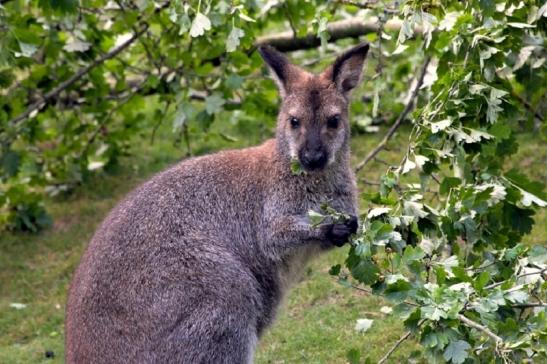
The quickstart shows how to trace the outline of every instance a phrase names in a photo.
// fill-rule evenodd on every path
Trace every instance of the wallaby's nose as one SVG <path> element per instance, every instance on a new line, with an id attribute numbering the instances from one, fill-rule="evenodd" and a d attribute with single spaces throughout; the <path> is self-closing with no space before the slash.
<path id="1" fill-rule="evenodd" d="M 312 149 L 307 149 L 307 148 L 303 150 L 300 157 L 300 161 L 305 169 L 312 170 L 319 169 L 323 168 L 326 164 L 327 160 L 327 155 L 325 151 L 321 147 L 317 147 Z"/>

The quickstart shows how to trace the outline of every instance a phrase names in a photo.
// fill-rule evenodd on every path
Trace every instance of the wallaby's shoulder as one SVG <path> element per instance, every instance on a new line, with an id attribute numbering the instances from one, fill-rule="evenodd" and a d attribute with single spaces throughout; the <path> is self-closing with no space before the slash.
<path id="1" fill-rule="evenodd" d="M 232 149 L 220 151 L 215 153 L 183 160 L 153 177 L 152 180 L 162 181 L 168 179 L 192 178 L 197 179 L 203 178 L 208 179 L 216 179 L 225 177 L 229 179 L 239 179 L 246 176 L 248 172 L 268 171 L 277 163 L 275 139 L 270 139 L 259 145 L 240 149 Z"/>

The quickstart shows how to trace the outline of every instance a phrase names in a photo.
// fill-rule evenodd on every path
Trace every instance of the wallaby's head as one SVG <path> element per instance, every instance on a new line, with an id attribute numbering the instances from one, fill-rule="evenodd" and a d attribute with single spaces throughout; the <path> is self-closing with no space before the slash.
<path id="1" fill-rule="evenodd" d="M 294 65 L 281 53 L 269 46 L 262 46 L 259 50 L 263 58 L 268 65 L 280 91 L 282 102 L 278 117 L 277 134 L 278 144 L 282 152 L 290 158 L 297 158 L 305 169 L 309 171 L 323 169 L 336 160 L 339 153 L 347 148 L 349 142 L 348 99 L 351 90 L 359 84 L 365 58 L 369 48 L 368 44 L 362 44 L 349 50 L 337 58 L 334 63 L 320 74 L 312 74 Z"/>

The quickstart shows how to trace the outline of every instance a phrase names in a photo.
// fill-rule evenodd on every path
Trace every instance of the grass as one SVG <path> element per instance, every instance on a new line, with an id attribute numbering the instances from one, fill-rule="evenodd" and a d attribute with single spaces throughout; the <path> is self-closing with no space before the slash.
<path id="1" fill-rule="evenodd" d="M 183 155 L 183 148 L 176 148 L 171 144 L 168 130 L 162 130 L 154 146 L 141 142 L 135 144 L 134 157 L 124 159 L 123 166 L 108 174 L 97 175 L 73 194 L 58 201 L 47 201 L 56 224 L 50 229 L 37 235 L 21 234 L 2 234 L 0 242 L 0 363 L 63 363 L 64 347 L 64 307 L 68 284 L 85 246 L 101 220 L 123 195 L 154 173 L 173 163 Z M 346 351 L 355 347 L 374 361 L 378 360 L 399 337 L 403 331 L 401 323 L 395 319 L 380 313 L 378 308 L 387 304 L 378 298 L 366 296 L 361 292 L 339 286 L 327 272 L 331 265 L 342 262 L 346 254 L 346 248 L 332 251 L 311 264 L 301 282 L 288 297 L 273 328 L 267 333 L 260 344 L 256 362 L 261 363 L 346 363 Z M 536 179 L 546 181 L 547 152 L 531 134 L 519 135 L 521 150 L 511 164 L 520 168 Z M 254 139 L 241 140 L 235 143 L 214 135 L 196 144 L 203 146 L 195 152 L 203 153 L 222 148 L 240 146 L 255 143 Z M 378 143 L 382 134 L 355 136 L 353 146 L 355 162 Z M 398 162 L 406 141 L 406 132 L 402 131 L 390 144 L 390 149 L 379 156 L 389 163 Z M 544 211 L 537 215 L 537 224 L 527 241 L 531 243 L 542 243 L 547 235 L 547 217 Z M 359 175 L 369 181 L 376 181 L 386 168 L 381 162 L 373 162 Z M 417 344 L 408 339 L 392 357 L 392 362 L 403 362 Z M 371 329 L 365 334 L 359 334 L 353 329 L 357 318 L 371 318 L 375 320 Z M 11 307 L 11 303 L 24 303 L 26 307 L 19 309 Z M 45 351 L 53 351 L 54 359 L 46 359 Z M 371 189 L 360 180 L 360 187 Z"/>

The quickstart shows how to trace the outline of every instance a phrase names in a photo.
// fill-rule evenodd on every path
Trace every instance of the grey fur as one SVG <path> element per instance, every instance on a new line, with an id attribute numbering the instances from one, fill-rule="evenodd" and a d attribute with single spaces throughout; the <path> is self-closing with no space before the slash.
<path id="1" fill-rule="evenodd" d="M 345 224 L 327 224 L 312 229 L 307 218 L 307 210 L 318 210 L 320 204 L 328 200 L 333 207 L 353 215 L 357 213 L 356 185 L 349 163 L 349 126 L 347 122 L 347 101 L 337 93 L 328 71 L 316 76 L 302 71 L 296 76 L 307 79 L 301 85 L 288 87 L 279 115 L 277 137 L 257 147 L 231 151 L 186 160 L 157 175 L 132 192 L 109 214 L 93 237 L 82 259 L 71 284 L 66 313 L 66 361 L 73 363 L 251 363 L 258 338 L 272 322 L 279 303 L 306 263 L 313 255 L 332 246 L 333 239 L 346 240 L 356 227 Z M 306 104 L 297 100 L 310 89 L 320 89 L 320 102 L 312 120 L 305 125 L 308 134 L 315 128 L 325 144 L 332 138 L 337 141 L 329 151 L 332 160 L 324 169 L 297 176 L 290 172 L 291 148 L 299 148 L 298 139 L 306 140 L 306 135 L 291 135 L 286 126 L 288 107 L 305 112 Z M 343 110 L 343 130 L 335 133 L 324 131 L 323 115 L 327 115 L 333 107 Z M 294 82 L 287 75 L 283 75 L 282 82 Z M 292 66 L 292 77 L 297 68 Z"/>

